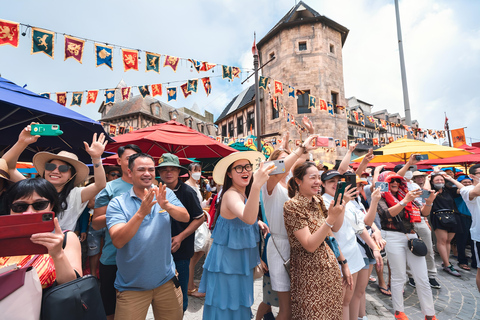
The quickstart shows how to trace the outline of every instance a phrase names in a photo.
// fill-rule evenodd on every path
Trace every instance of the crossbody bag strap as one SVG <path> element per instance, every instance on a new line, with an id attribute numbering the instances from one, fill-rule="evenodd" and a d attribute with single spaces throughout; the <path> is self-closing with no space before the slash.
<path id="1" fill-rule="evenodd" d="M 27 264 L 23 267 L 26 268 L 27 268 L 31 266 L 40 255 L 38 254 L 36 255 L 32 258 L 32 259 L 27 262 Z"/>
<path id="2" fill-rule="evenodd" d="M 283 257 L 275 242 L 273 234 L 271 234 L 271 237 L 274 245 L 281 258 L 284 262 L 285 263 L 286 261 Z"/>

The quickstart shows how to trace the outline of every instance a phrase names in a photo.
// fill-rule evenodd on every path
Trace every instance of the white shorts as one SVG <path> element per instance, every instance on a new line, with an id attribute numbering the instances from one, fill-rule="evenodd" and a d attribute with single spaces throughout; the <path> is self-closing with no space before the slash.
<path id="1" fill-rule="evenodd" d="M 268 242 L 267 247 L 267 259 L 270 277 L 271 282 L 273 290 L 279 292 L 286 292 L 290 291 L 290 279 L 286 270 L 284 266 L 284 260 L 282 259 L 288 260 L 290 257 L 290 246 L 288 238 L 278 237 L 280 236 L 274 236 L 276 245 L 281 252 L 282 257 L 278 252 L 274 244 L 271 236 Z"/>

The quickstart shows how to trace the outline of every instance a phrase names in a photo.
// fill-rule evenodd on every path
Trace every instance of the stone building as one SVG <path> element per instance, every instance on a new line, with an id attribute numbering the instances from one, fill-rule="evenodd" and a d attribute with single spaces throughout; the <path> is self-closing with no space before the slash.
<path id="1" fill-rule="evenodd" d="M 349 30 L 336 22 L 318 13 L 301 0 L 257 43 L 261 65 L 270 61 L 262 70 L 263 76 L 289 85 L 298 90 L 302 90 L 305 94 L 294 97 L 288 97 L 288 87 L 279 99 L 279 104 L 285 107 L 289 114 L 294 116 L 296 122 L 301 124 L 301 120 L 305 114 L 311 119 L 315 127 L 315 132 L 323 136 L 345 139 L 347 135 L 347 123 L 345 111 L 334 107 L 335 113 L 332 117 L 325 111 L 308 108 L 308 94 L 331 103 L 335 106 L 345 106 L 342 49 L 347 37 Z M 215 123 L 219 125 L 219 135 L 226 124 L 227 132 L 239 137 L 237 127 L 245 134 L 245 128 L 249 129 L 249 117 L 254 109 L 255 100 L 253 87 L 250 87 L 230 102 Z M 261 114 L 261 129 L 262 135 L 266 135 L 290 131 L 291 140 L 300 139 L 300 135 L 297 131 L 273 105 L 269 92 L 260 89 L 259 99 Z M 338 148 L 336 153 L 319 151 L 314 157 L 334 163 L 335 159 L 341 159 L 346 152 L 346 148 Z M 273 92 L 273 82 L 269 91 Z M 233 129 L 228 128 L 231 123 Z"/>
<path id="2" fill-rule="evenodd" d="M 102 103 L 98 111 L 102 115 L 99 121 L 103 123 L 106 132 L 109 132 L 109 124 L 117 125 L 117 134 L 120 126 L 127 128 L 131 127 L 135 130 L 157 124 L 166 122 L 173 119 L 203 134 L 212 136 L 216 135 L 216 129 L 213 123 L 213 114 L 207 111 L 202 115 L 199 113 L 198 106 L 194 105 L 192 109 L 184 108 L 177 109 L 148 95 L 144 98 L 140 95 L 135 96 L 131 95 L 129 99 L 122 101 L 120 88 L 128 86 L 122 80 L 117 86 L 115 94 L 115 103 Z"/>

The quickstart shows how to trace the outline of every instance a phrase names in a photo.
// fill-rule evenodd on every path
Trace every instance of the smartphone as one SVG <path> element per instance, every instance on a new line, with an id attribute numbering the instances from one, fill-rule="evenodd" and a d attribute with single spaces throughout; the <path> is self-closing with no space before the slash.
<path id="1" fill-rule="evenodd" d="M 384 152 L 380 150 L 376 151 L 374 149 L 373 154 L 374 155 L 383 155 L 384 153 Z"/>
<path id="2" fill-rule="evenodd" d="M 347 172 L 344 175 L 345 180 L 346 184 L 346 188 L 349 186 L 351 186 L 349 190 L 353 189 L 351 188 L 356 188 L 356 175 L 355 173 Z"/>
<path id="3" fill-rule="evenodd" d="M 273 171 L 269 173 L 269 175 L 273 175 L 284 174 L 285 172 L 285 164 L 283 159 L 279 160 L 275 160 L 271 161 L 265 163 L 265 166 L 270 167 L 272 164 L 276 166 L 276 167 Z"/>
<path id="4" fill-rule="evenodd" d="M 421 155 L 416 155 L 415 158 L 417 161 L 425 160 L 428 160 L 429 159 L 428 154 L 419 154 Z"/>
<path id="5" fill-rule="evenodd" d="M 329 138 L 327 137 L 316 137 L 315 139 L 317 148 L 318 147 L 329 147 Z"/>
<path id="6" fill-rule="evenodd" d="M 52 232 L 54 229 L 54 218 L 55 214 L 52 212 L 45 212 L 43 213 L 38 213 L 14 215 L 0 216 L 0 257 L 36 254 L 44 254 L 48 253 L 46 246 L 35 244 L 30 240 L 31 234 L 46 232 Z"/>
<path id="7" fill-rule="evenodd" d="M 63 132 L 58 124 L 34 124 L 36 125 L 31 125 L 31 132 L 30 130 L 31 135 L 50 136 L 58 136 L 62 134 L 63 134 Z"/>
<path id="8" fill-rule="evenodd" d="M 422 193 L 420 197 L 424 199 L 428 198 L 430 195 L 431 194 L 429 190 L 422 190 Z"/>
<path id="9" fill-rule="evenodd" d="M 343 181 L 339 181 L 337 184 L 337 187 L 334 198 L 334 205 L 338 204 L 337 203 L 337 201 L 340 197 L 340 204 L 343 200 L 343 196 L 345 192 L 346 184 L 347 183 Z"/>
<path id="10" fill-rule="evenodd" d="M 378 187 L 380 190 L 380 192 L 387 192 L 389 191 L 389 187 L 387 182 L 376 182 L 375 185 L 376 190 Z"/>

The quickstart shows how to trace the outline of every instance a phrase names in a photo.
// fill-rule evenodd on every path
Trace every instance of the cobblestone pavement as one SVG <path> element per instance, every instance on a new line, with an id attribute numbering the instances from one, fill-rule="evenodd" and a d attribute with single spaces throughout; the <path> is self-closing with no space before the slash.
<path id="1" fill-rule="evenodd" d="M 442 270 L 440 257 L 436 254 L 436 260 L 438 271 L 437 280 L 443 288 L 439 289 L 432 289 L 435 306 L 436 315 L 439 320 L 468 319 L 480 319 L 480 294 L 477 289 L 475 280 L 476 272 L 476 268 L 470 271 L 460 270 L 462 277 L 458 278 L 451 276 Z M 368 320 L 373 320 L 394 319 L 391 298 L 383 295 L 379 292 L 377 284 L 371 283 L 367 286 L 366 295 L 366 307 Z M 424 319 L 416 293 L 416 289 L 406 284 L 404 297 L 405 305 L 405 312 L 410 319 L 415 320 Z M 183 318 L 186 320 L 202 319 L 203 305 L 205 299 L 189 297 L 189 306 Z M 252 311 L 255 316 L 259 304 L 262 300 L 262 280 L 256 280 L 254 288 L 254 303 L 252 307 Z M 203 260 L 203 258 L 197 266 L 195 274 L 195 282 L 198 283 L 201 276 Z M 150 308 L 147 318 L 149 320 L 154 319 L 152 312 Z M 273 314 L 277 314 L 279 308 L 273 308 Z M 452 256 L 450 261 L 456 265 L 456 260 Z M 385 266 L 385 279 L 387 279 L 387 269 Z"/>

